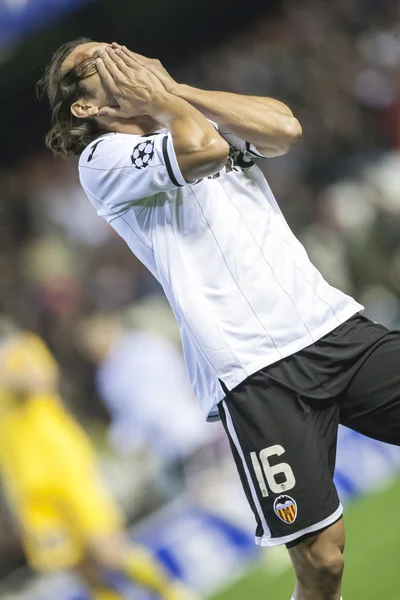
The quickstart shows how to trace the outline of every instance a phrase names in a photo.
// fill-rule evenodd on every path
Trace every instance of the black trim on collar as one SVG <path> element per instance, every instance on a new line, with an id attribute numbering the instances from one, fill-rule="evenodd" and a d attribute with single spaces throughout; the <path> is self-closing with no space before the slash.
<path id="1" fill-rule="evenodd" d="M 167 145 L 168 141 L 168 137 L 166 134 L 162 142 L 162 150 L 167 170 L 169 176 L 173 184 L 178 187 L 183 187 L 177 180 L 173 172 L 173 171 L 169 155 L 168 154 Z"/>

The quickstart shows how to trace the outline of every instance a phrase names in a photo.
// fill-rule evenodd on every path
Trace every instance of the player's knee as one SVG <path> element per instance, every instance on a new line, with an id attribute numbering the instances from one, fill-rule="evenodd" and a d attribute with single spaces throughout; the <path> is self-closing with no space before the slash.
<path id="1" fill-rule="evenodd" d="M 337 582 L 341 580 L 344 568 L 344 564 L 343 549 L 337 546 L 331 545 L 322 545 L 317 543 L 311 545 L 307 553 L 308 564 L 311 568 L 315 578 L 321 581 Z"/>
<path id="2" fill-rule="evenodd" d="M 321 589 L 327 587 L 335 589 L 340 581 L 343 573 L 344 565 L 343 551 L 344 549 L 344 530 L 342 522 L 339 522 L 334 525 L 313 538 L 306 540 L 291 551 L 291 556 L 295 569 L 298 581 L 303 584 L 306 588 L 311 587 Z"/>

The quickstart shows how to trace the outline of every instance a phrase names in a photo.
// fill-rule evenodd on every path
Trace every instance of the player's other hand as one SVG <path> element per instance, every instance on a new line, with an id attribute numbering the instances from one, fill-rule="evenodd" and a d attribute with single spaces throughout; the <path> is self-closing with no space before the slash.
<path id="1" fill-rule="evenodd" d="M 126 46 L 122 46 L 115 42 L 111 45 L 113 49 L 122 51 L 123 53 L 132 58 L 152 72 L 160 81 L 163 85 L 166 91 L 171 94 L 178 95 L 179 84 L 173 79 L 158 59 L 152 59 L 131 51 Z"/>
<path id="2" fill-rule="evenodd" d="M 126 119 L 143 115 L 151 115 L 155 107 L 167 93 L 159 79 L 148 69 L 136 60 L 119 49 L 107 48 L 96 60 L 97 70 L 102 81 L 109 93 L 115 100 L 118 106 L 107 106 L 100 109 L 98 116 Z"/>

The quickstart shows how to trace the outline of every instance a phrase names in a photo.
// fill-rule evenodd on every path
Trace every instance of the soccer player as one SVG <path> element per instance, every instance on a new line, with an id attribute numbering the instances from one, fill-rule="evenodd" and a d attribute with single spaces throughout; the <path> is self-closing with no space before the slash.
<path id="1" fill-rule="evenodd" d="M 190 596 L 184 588 L 168 578 L 161 567 L 144 548 L 133 546 L 122 532 L 123 520 L 115 503 L 99 476 L 94 452 L 87 436 L 63 406 L 58 393 L 58 367 L 52 355 L 42 340 L 33 333 L 15 331 L 2 338 L 0 348 L 0 471 L 10 506 L 16 518 L 29 562 L 38 571 L 72 570 L 82 579 L 94 600 L 118 600 L 122 597 L 108 585 L 103 573 L 116 572 L 139 584 L 154 590 L 165 600 L 184 600 Z"/>
<path id="2" fill-rule="evenodd" d="M 372 437 L 398 445 L 400 441 L 400 335 L 362 317 L 363 306 L 327 283 L 309 260 L 303 247 L 291 232 L 256 161 L 286 153 L 301 134 L 301 127 L 289 108 L 277 100 L 195 89 L 175 82 L 158 61 L 140 56 L 117 44 L 96 43 L 83 39 L 64 45 L 55 53 L 47 71 L 44 82 L 53 112 L 53 127 L 47 138 L 48 147 L 61 154 L 80 154 L 79 170 L 82 186 L 100 216 L 107 220 L 162 285 L 178 322 L 191 383 L 208 420 L 220 418 L 226 429 L 245 491 L 257 521 L 256 542 L 264 546 L 287 545 L 297 578 L 294 600 L 340 600 L 343 565 L 344 531 L 341 506 L 333 481 L 338 423 L 342 423 Z"/>

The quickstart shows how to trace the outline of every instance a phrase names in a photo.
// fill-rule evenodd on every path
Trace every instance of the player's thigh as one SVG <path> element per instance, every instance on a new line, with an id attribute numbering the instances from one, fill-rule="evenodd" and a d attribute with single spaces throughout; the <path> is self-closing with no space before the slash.
<path id="1" fill-rule="evenodd" d="M 82 560 L 83 552 L 82 547 L 71 528 L 63 510 L 62 502 L 53 490 L 41 490 L 40 493 L 28 491 L 19 495 L 13 504 L 13 509 L 19 526 L 23 544 L 27 558 L 32 567 L 39 570 L 65 570 L 73 568 Z"/>
<path id="2" fill-rule="evenodd" d="M 226 400 L 220 404 L 220 414 L 229 438 L 232 450 L 246 495 L 257 522 L 256 541 L 262 545 L 289 544 L 307 534 L 318 530 L 340 519 L 342 511 L 333 481 L 338 421 L 338 407 L 332 400 L 314 407 L 285 390 L 281 389 L 253 390 L 246 394 L 227 394 Z"/>
<path id="3" fill-rule="evenodd" d="M 393 331 L 386 335 L 363 362 L 348 387 L 340 408 L 340 422 L 344 425 L 368 436 L 391 444 L 400 445 L 400 332 Z"/>

